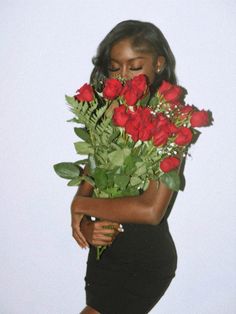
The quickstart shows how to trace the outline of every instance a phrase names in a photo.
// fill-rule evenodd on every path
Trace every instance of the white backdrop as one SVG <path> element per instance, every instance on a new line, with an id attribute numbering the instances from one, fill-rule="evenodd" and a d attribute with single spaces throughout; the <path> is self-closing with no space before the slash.
<path id="1" fill-rule="evenodd" d="M 67 188 L 66 182 L 56 176 L 52 168 L 53 164 L 62 161 L 73 161 L 77 159 L 73 146 L 76 137 L 73 132 L 73 125 L 64 122 L 71 117 L 64 101 L 64 94 L 73 94 L 78 87 L 89 79 L 89 74 L 92 68 L 91 60 L 99 43 L 113 26 L 124 19 L 137 19 L 153 22 L 163 31 L 176 57 L 179 83 L 189 89 L 188 101 L 199 107 L 212 110 L 215 120 L 213 127 L 204 129 L 198 142 L 191 150 L 192 157 L 188 159 L 185 171 L 187 185 L 184 192 L 179 194 L 169 221 L 178 252 L 178 267 L 177 274 L 166 294 L 152 313 L 171 314 L 236 314 L 236 292 L 235 213 L 236 209 L 235 194 L 236 179 L 235 170 L 235 128 L 236 115 L 234 94 L 235 80 L 235 0 L 219 1 L 190 0 L 102 1 L 58 0 L 32 1 L 28 0 L 6 1 L 0 3 L 0 65 L 1 138 L 0 142 L 1 154 L 0 171 L 1 175 L 0 264 L 0 314 L 78 314 L 85 304 L 84 279 L 87 252 L 81 250 L 71 236 L 69 206 L 76 188 Z"/>

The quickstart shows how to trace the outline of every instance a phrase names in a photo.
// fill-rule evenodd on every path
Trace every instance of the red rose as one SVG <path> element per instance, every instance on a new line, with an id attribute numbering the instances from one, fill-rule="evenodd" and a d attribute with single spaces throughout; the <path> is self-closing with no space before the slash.
<path id="1" fill-rule="evenodd" d="M 137 114 L 139 115 L 142 122 L 144 124 L 149 122 L 152 121 L 153 117 L 151 113 L 151 110 L 149 108 L 145 108 L 140 106 L 140 107 L 137 108 L 136 113 Z"/>
<path id="2" fill-rule="evenodd" d="M 178 132 L 179 128 L 177 127 L 176 126 L 174 123 L 169 123 L 168 127 L 169 129 L 170 134 L 174 134 Z"/>
<path id="3" fill-rule="evenodd" d="M 172 86 L 173 85 L 166 81 L 163 81 L 161 85 L 158 90 L 159 93 L 162 94 L 163 94 L 169 90 Z"/>
<path id="4" fill-rule="evenodd" d="M 135 104 L 138 100 L 137 90 L 135 90 L 131 84 L 131 81 L 127 81 L 127 82 L 122 91 L 122 95 L 123 95 L 126 102 L 128 106 L 134 106 Z"/>
<path id="5" fill-rule="evenodd" d="M 160 168 L 164 173 L 165 171 L 165 173 L 175 169 L 179 167 L 180 164 L 180 160 L 178 158 L 171 156 L 169 157 L 168 157 L 164 159 L 160 162 Z"/>
<path id="6" fill-rule="evenodd" d="M 182 121 L 183 120 L 189 116 L 187 115 L 190 115 L 194 109 L 193 106 L 187 105 L 183 106 L 180 110 L 180 114 L 179 117 Z"/>
<path id="7" fill-rule="evenodd" d="M 151 112 L 149 108 L 138 107 L 136 110 L 132 111 L 128 111 L 129 115 L 129 118 L 125 126 L 125 129 L 128 134 L 131 135 L 132 139 L 135 141 L 141 140 L 144 141 L 150 140 L 152 133 L 153 128 L 152 121 L 152 117 Z"/>
<path id="8" fill-rule="evenodd" d="M 147 88 L 147 80 L 145 75 L 141 74 L 142 75 L 135 76 L 131 81 L 132 87 L 136 90 L 138 98 L 140 98 L 145 92 Z"/>
<path id="9" fill-rule="evenodd" d="M 153 131 L 153 116 L 151 113 L 151 112 L 150 108 L 141 107 L 141 106 L 137 108 L 137 114 L 141 115 L 140 116 L 140 120 L 139 135 L 139 139 L 142 141 L 146 141 L 151 139 Z"/>
<path id="10" fill-rule="evenodd" d="M 197 111 L 193 112 L 192 117 L 191 116 L 190 122 L 192 127 L 200 127 L 209 125 L 209 115 L 207 111 L 203 110 L 199 111 Z"/>
<path id="11" fill-rule="evenodd" d="M 86 83 L 85 83 L 82 87 L 75 92 L 80 93 L 76 95 L 75 94 L 75 99 L 79 101 L 85 101 L 89 102 L 93 100 L 94 99 L 94 95 L 92 86 Z"/>
<path id="12" fill-rule="evenodd" d="M 168 118 L 163 115 L 161 112 L 160 115 L 159 113 L 154 121 L 155 128 L 158 129 L 164 126 L 166 126 L 170 123 L 169 122 Z"/>
<path id="13" fill-rule="evenodd" d="M 132 124 L 136 127 L 134 128 L 139 128 L 141 124 L 142 120 L 142 118 L 139 111 L 136 110 L 134 111 L 129 110 L 129 121 L 133 123 Z"/>
<path id="14" fill-rule="evenodd" d="M 182 107 L 180 111 L 181 111 L 181 113 L 185 114 L 189 114 L 190 112 L 194 110 L 193 106 L 190 105 L 186 105 Z"/>
<path id="15" fill-rule="evenodd" d="M 150 140 L 152 136 L 153 126 L 151 122 L 150 121 L 147 125 L 143 125 L 143 126 L 139 131 L 139 139 L 142 141 L 146 141 Z"/>
<path id="16" fill-rule="evenodd" d="M 141 124 L 141 116 L 137 111 L 129 111 L 129 118 L 125 126 L 125 130 L 132 138 L 134 142 L 138 141 L 139 137 L 139 132 Z"/>
<path id="17" fill-rule="evenodd" d="M 132 79 L 127 81 L 123 89 L 122 94 L 128 106 L 134 106 L 139 99 L 143 96 L 147 88 L 147 84 L 146 77 L 145 75 L 140 75 L 136 76 Z"/>
<path id="18" fill-rule="evenodd" d="M 138 141 L 139 137 L 139 124 L 137 120 L 136 121 L 133 120 L 135 119 L 128 119 L 128 120 L 125 126 L 125 130 L 132 138 L 134 142 Z M 134 123 L 135 121 L 136 123 Z"/>
<path id="19" fill-rule="evenodd" d="M 183 89 L 180 87 L 179 86 L 170 84 L 169 82 L 163 81 L 162 84 L 158 90 L 158 93 L 162 94 L 166 101 L 169 102 L 173 103 L 176 105 L 178 105 L 181 98 L 183 94 Z"/>
<path id="20" fill-rule="evenodd" d="M 168 140 L 169 134 L 168 130 L 164 127 L 160 129 L 155 131 L 155 133 L 153 135 L 153 143 L 154 145 L 160 147 L 158 146 L 162 146 L 166 144 Z"/>
<path id="21" fill-rule="evenodd" d="M 189 144 L 192 140 L 193 135 L 190 129 L 186 127 L 180 127 L 178 130 L 177 135 L 175 141 L 176 144 L 180 146 L 183 146 Z"/>
<path id="22" fill-rule="evenodd" d="M 103 96 L 107 99 L 112 100 L 119 96 L 121 92 L 122 88 L 122 85 L 120 81 L 114 78 L 110 78 L 105 81 L 105 86 L 103 90 Z"/>
<path id="23" fill-rule="evenodd" d="M 174 102 L 179 100 L 182 95 L 182 88 L 178 87 L 180 86 L 173 85 L 173 87 L 165 93 L 164 94 L 164 98 L 165 98 L 167 102 Z"/>
<path id="24" fill-rule="evenodd" d="M 120 106 L 115 108 L 114 111 L 113 118 L 112 116 L 113 122 L 114 124 L 118 126 L 124 127 L 129 117 L 128 112 L 127 114 L 126 107 L 124 105 L 120 105 Z"/>

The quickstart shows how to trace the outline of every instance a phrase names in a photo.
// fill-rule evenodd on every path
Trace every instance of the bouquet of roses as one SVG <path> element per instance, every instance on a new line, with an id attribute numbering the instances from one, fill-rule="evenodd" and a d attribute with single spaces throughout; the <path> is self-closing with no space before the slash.
<path id="1" fill-rule="evenodd" d="M 84 84 L 73 97 L 66 96 L 66 100 L 75 116 L 71 121 L 80 124 L 74 128 L 76 134 L 82 140 L 75 143 L 75 148 L 78 154 L 87 156 L 88 158 L 74 162 L 65 162 L 54 165 L 55 172 L 63 178 L 69 179 L 68 186 L 74 186 L 79 185 L 83 179 L 88 182 L 94 187 L 94 197 L 103 198 L 111 198 L 115 197 L 140 194 L 147 188 L 149 180 L 160 180 L 173 190 L 178 191 L 180 187 L 180 181 L 178 170 L 182 158 L 186 155 L 188 148 L 195 140 L 200 132 L 194 128 L 210 125 L 211 121 L 210 113 L 204 110 L 200 110 L 193 106 L 185 104 L 184 98 L 187 91 L 182 88 L 164 81 L 158 90 L 151 94 L 145 75 L 139 75 L 130 80 L 110 78 L 99 86 Z M 86 164 L 88 168 L 88 174 L 84 175 L 80 164 Z M 98 260 L 104 247 L 99 247 L 97 256 Z"/>

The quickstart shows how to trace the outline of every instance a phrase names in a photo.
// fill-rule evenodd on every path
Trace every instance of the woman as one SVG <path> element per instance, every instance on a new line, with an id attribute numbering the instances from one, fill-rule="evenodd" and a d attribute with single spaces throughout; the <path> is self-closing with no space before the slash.
<path id="1" fill-rule="evenodd" d="M 83 182 L 74 198 L 71 206 L 73 235 L 81 247 L 90 246 L 85 280 L 86 286 L 87 305 L 81 314 L 141 314 L 148 313 L 159 300 L 168 287 L 175 274 L 177 259 L 175 248 L 167 225 L 168 205 L 173 195 L 173 191 L 160 182 L 150 181 L 148 189 L 142 194 L 138 196 L 124 197 L 112 199 L 96 199 L 91 197 L 93 189 L 87 182 Z M 91 81 L 100 81 L 106 78 L 119 76 L 130 79 L 139 74 L 145 74 L 148 78 L 151 90 L 155 91 L 164 79 L 173 84 L 176 84 L 175 67 L 175 59 L 165 38 L 159 29 L 150 23 L 128 20 L 120 23 L 107 35 L 98 48 L 97 55 L 93 60 L 95 66 L 91 76 Z M 97 245 L 108 245 L 100 260 L 96 260 L 95 253 Z M 96 217 L 102 220 L 94 223 L 83 215 Z M 114 229 L 106 229 L 105 226 L 112 226 Z M 120 222 L 124 227 L 124 233 L 120 227 Z"/>

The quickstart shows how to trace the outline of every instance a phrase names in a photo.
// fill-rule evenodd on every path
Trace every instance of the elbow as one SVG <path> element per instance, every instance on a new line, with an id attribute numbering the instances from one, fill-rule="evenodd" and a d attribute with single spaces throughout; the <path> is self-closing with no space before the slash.
<path id="1" fill-rule="evenodd" d="M 159 222 L 161 222 L 163 217 L 162 216 L 157 214 L 153 214 L 153 216 L 150 222 L 151 225 L 155 226 L 159 224 L 161 223 Z"/>
<path id="2" fill-rule="evenodd" d="M 150 207 L 149 210 L 149 214 L 147 216 L 147 223 L 154 226 L 159 224 L 162 220 L 163 216 L 160 211 L 156 211 L 158 210 L 154 207 Z"/>
<path id="3" fill-rule="evenodd" d="M 156 204 L 152 206 L 151 205 L 149 219 L 151 225 L 155 225 L 153 226 L 160 224 L 166 212 L 168 205 L 168 203 L 163 203 L 165 204 Z"/>
<path id="4" fill-rule="evenodd" d="M 145 200 L 145 201 L 143 204 L 145 211 L 145 224 L 154 225 L 154 226 L 159 224 L 161 221 L 163 217 L 163 212 L 161 208 L 157 207 L 157 203 L 152 201 L 154 200 L 148 201 Z"/>

